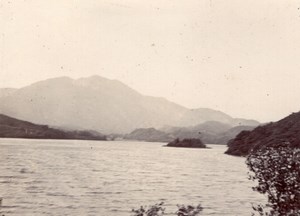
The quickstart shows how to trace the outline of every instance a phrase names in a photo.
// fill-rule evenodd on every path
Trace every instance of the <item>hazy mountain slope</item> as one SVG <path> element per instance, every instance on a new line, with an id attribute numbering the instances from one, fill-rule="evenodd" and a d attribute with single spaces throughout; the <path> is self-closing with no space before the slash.
<path id="1" fill-rule="evenodd" d="M 11 138 L 27 138 L 50 139 L 73 139 L 96 140 L 104 140 L 106 139 L 104 135 L 95 132 L 87 131 L 64 131 L 56 129 L 50 128 L 45 125 L 38 125 L 28 122 L 20 120 L 4 115 L 0 114 L 0 137 Z"/>
<path id="2" fill-rule="evenodd" d="M 185 126 L 188 125 L 195 125 L 203 123 L 209 121 L 216 121 L 221 122 L 226 124 L 230 124 L 233 118 L 226 114 L 222 112 L 213 110 L 211 109 L 204 108 L 201 108 L 197 109 L 193 109 L 186 112 L 179 121 L 179 125 Z"/>
<path id="3" fill-rule="evenodd" d="M 56 78 L 38 82 L 26 87 L 12 91 L 4 97 L 0 97 L 0 112 L 7 115 L 39 124 L 43 124 L 72 129 L 83 129 L 96 130 L 105 133 L 128 133 L 138 128 L 159 128 L 166 125 L 187 127 L 192 126 L 209 121 L 216 121 L 227 124 L 235 125 L 237 120 L 241 124 L 243 124 L 243 120 L 238 120 L 233 118 L 219 111 L 208 109 L 204 109 L 190 110 L 184 107 L 161 98 L 145 96 L 116 80 L 112 80 L 97 76 L 73 80 L 67 77 Z"/>
<path id="4" fill-rule="evenodd" d="M 256 127 L 254 126 L 238 126 L 231 128 L 225 132 L 219 134 L 218 133 L 214 139 L 214 143 L 227 144 L 228 141 L 236 137 L 240 132 L 245 131 L 250 131 L 254 129 Z"/>
<path id="5" fill-rule="evenodd" d="M 141 129 L 137 129 L 128 134 L 124 136 L 124 139 L 133 140 L 145 141 L 154 142 L 169 142 L 175 139 L 174 138 L 172 135 L 171 135 L 162 131 L 152 128 L 139 128 Z"/>
<path id="6" fill-rule="evenodd" d="M 191 127 L 176 127 L 162 128 L 161 130 L 174 135 L 175 137 L 180 138 L 198 138 L 201 136 L 211 134 L 211 135 L 215 135 L 226 131 L 230 129 L 231 127 L 230 125 L 215 121 L 210 121 Z"/>
<path id="7" fill-rule="evenodd" d="M 273 146 L 279 144 L 282 142 L 288 141 L 292 144 L 290 145 L 300 147 L 300 112 L 294 113 L 283 119 L 279 121 L 274 123 L 270 123 L 266 125 L 257 127 L 251 131 L 244 131 L 238 134 L 235 139 L 228 141 L 228 149 L 226 152 L 227 154 L 243 156 L 247 155 L 253 149 L 257 149 L 263 146 Z"/>
<path id="8" fill-rule="evenodd" d="M 192 126 L 207 122 L 220 122 L 226 124 L 227 124 L 233 127 L 242 125 L 257 126 L 260 124 L 258 121 L 239 118 L 234 118 L 223 112 L 211 109 L 205 108 L 198 108 L 200 109 L 195 109 L 189 110 L 179 119 L 178 124 L 180 126 Z"/>
<path id="9" fill-rule="evenodd" d="M 0 90 L 0 98 L 3 97 L 7 96 L 11 94 L 17 90 L 18 89 L 10 88 L 3 88 L 1 89 Z"/>
<path id="10" fill-rule="evenodd" d="M 176 138 L 182 139 L 189 138 L 187 139 L 196 138 L 201 138 L 201 140 L 205 143 L 213 143 L 224 144 L 227 142 L 219 142 L 219 138 L 224 136 L 223 134 L 232 128 L 229 124 L 225 124 L 220 122 L 214 121 L 210 121 L 191 127 L 176 127 L 162 128 L 163 131 L 170 134 L 171 135 Z"/>
<path id="11" fill-rule="evenodd" d="M 0 99 L 0 111 L 5 114 L 37 123 L 72 128 L 91 129 L 98 130 L 102 132 L 128 132 L 136 128 L 143 127 L 160 126 L 166 124 L 173 124 L 187 109 L 164 99 L 144 96 L 140 94 L 118 81 L 110 80 L 96 76 L 92 77 L 75 80 L 65 77 L 42 81 L 16 91 L 11 95 Z"/>
<path id="12" fill-rule="evenodd" d="M 231 125 L 235 127 L 244 126 L 248 126 L 255 127 L 261 124 L 258 121 L 254 120 L 245 119 L 239 118 L 235 118 L 231 121 Z"/>
<path id="13" fill-rule="evenodd" d="M 218 134 L 225 132 L 231 128 L 233 128 L 228 124 L 223 123 L 216 121 L 207 121 L 207 122 L 197 125 L 193 127 L 191 127 L 192 130 L 199 131 L 201 133 Z"/>

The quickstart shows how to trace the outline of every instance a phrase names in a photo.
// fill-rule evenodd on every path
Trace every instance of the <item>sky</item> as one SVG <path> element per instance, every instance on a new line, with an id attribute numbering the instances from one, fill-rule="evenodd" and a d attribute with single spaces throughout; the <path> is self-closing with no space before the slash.
<path id="1" fill-rule="evenodd" d="M 236 117 L 256 119 L 262 122 L 279 120 L 289 114 L 300 110 L 300 0 L 185 0 L 53 0 L 49 1 L 31 0 L 0 0 L 0 88 L 11 87 L 19 88 L 41 80 L 62 76 L 77 78 L 96 75 L 119 80 L 145 95 L 164 97 L 169 100 L 190 108 L 206 107 L 219 110 Z"/>

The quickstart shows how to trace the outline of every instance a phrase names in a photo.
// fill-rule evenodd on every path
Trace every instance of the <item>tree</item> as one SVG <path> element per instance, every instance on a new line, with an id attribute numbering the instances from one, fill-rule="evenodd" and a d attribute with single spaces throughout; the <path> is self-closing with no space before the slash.
<path id="1" fill-rule="evenodd" d="M 300 149 L 295 148 L 291 148 L 289 142 L 285 142 L 276 146 L 274 146 L 261 148 L 255 151 L 251 152 L 247 158 L 246 163 L 251 172 L 250 179 L 258 182 L 258 185 L 252 188 L 258 192 L 267 195 L 268 203 L 264 205 L 259 205 L 252 208 L 260 215 L 285 216 L 293 216 L 300 215 Z"/>

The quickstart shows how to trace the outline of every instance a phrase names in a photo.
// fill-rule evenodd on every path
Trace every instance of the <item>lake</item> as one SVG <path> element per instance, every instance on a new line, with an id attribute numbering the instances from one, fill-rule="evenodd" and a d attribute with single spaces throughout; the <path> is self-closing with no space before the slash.
<path id="1" fill-rule="evenodd" d="M 244 158 L 225 155 L 226 146 L 218 145 L 209 145 L 212 149 L 195 149 L 162 147 L 163 143 L 111 141 L 87 141 L 53 140 L 0 139 L 0 195 L 3 199 L 2 207 L 0 212 L 6 216 L 23 216 L 48 215 L 59 216 L 63 215 L 102 216 L 131 216 L 131 208 L 137 208 L 142 205 L 150 205 L 164 201 L 167 212 L 175 212 L 177 204 L 196 204 L 201 203 L 204 208 L 202 215 L 251 215 L 252 209 L 250 204 L 265 201 L 264 197 L 251 189 L 254 183 L 248 180 L 247 169 Z"/>

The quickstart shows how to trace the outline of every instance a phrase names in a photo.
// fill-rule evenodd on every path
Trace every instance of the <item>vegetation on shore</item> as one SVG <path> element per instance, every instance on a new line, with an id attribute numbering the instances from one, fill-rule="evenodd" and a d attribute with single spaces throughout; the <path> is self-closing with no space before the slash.
<path id="1" fill-rule="evenodd" d="M 265 204 L 260 204 L 252 208 L 261 216 L 299 216 L 300 214 L 300 148 L 292 148 L 289 142 L 285 142 L 275 146 L 261 148 L 256 151 L 252 151 L 247 158 L 246 163 L 251 172 L 250 175 L 250 179 L 257 182 L 257 186 L 253 187 L 253 190 L 258 192 L 267 196 L 268 202 Z"/>
<path id="2" fill-rule="evenodd" d="M 224 153 L 238 156 L 247 156 L 252 150 L 255 151 L 263 147 L 270 147 L 275 146 L 279 143 L 287 141 L 290 143 L 291 148 L 300 148 L 300 112 L 292 114 L 281 120 L 277 122 L 266 124 L 268 125 L 260 126 L 256 127 L 253 131 L 243 131 L 240 133 L 233 139 L 228 142 L 228 150 Z"/>
<path id="3" fill-rule="evenodd" d="M 168 212 L 168 215 L 165 211 L 165 208 L 163 207 L 164 203 L 162 201 L 161 203 L 153 205 L 153 206 L 146 207 L 148 206 L 142 206 L 138 209 L 132 209 L 133 214 L 131 215 L 134 216 L 155 216 L 170 215 Z M 190 205 L 177 205 L 177 211 L 173 214 L 171 215 L 182 216 L 199 216 L 203 209 L 201 205 L 200 204 L 196 206 Z"/>

